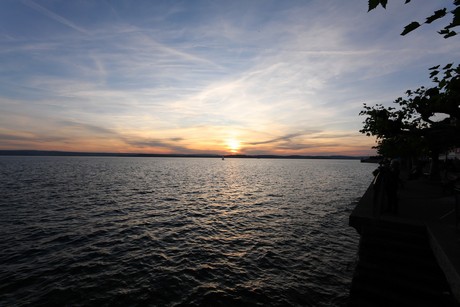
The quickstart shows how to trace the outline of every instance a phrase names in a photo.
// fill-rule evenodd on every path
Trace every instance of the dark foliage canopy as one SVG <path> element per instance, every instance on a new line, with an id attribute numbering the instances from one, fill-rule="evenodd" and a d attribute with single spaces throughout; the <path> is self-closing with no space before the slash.
<path id="1" fill-rule="evenodd" d="M 440 69 L 440 65 L 430 68 L 430 77 L 435 86 L 428 88 L 422 86 L 415 90 L 408 90 L 406 94 L 407 98 L 398 98 L 394 101 L 395 107 L 385 107 L 380 104 L 373 106 L 364 105 L 364 109 L 359 114 L 366 116 L 363 128 L 360 132 L 377 138 L 377 149 L 380 154 L 388 156 L 413 156 L 424 152 L 433 155 L 455 147 L 460 147 L 460 65 L 449 64 Z"/>
<path id="2" fill-rule="evenodd" d="M 365 104 L 360 114 L 367 117 L 360 132 L 369 136 L 375 136 L 377 140 L 377 149 L 379 154 L 390 157 L 400 156 L 415 157 L 424 154 L 430 155 L 435 161 L 440 153 L 456 147 L 460 147 L 460 65 L 456 66 L 452 63 L 442 67 L 438 65 L 430 68 L 430 78 L 434 86 L 427 88 L 423 86 L 415 90 L 406 90 L 406 98 L 397 98 L 391 108 L 380 104 L 369 106 Z M 452 29 L 460 25 L 460 0 L 453 0 L 453 9 L 449 11 L 445 8 L 441 8 L 426 18 L 424 22 L 413 21 L 405 27 L 401 35 L 405 35 L 425 24 L 429 24 L 439 19 L 452 17 L 451 22 L 438 32 L 445 38 L 454 37 L 457 33 Z M 381 5 L 385 9 L 388 0 L 369 0 L 368 4 L 369 12 Z M 406 5 L 412 0 L 405 0 Z"/>
<path id="3" fill-rule="evenodd" d="M 439 31 L 437 32 L 445 37 L 443 38 L 448 38 L 456 35 L 457 33 L 452 29 L 460 25 L 460 0 L 453 0 L 453 5 L 455 8 L 449 12 L 446 7 L 435 11 L 432 15 L 428 16 L 424 22 L 414 21 L 407 25 L 405 27 L 401 35 L 405 35 L 420 27 L 423 24 L 429 24 L 438 19 L 443 18 L 451 14 L 452 19 L 449 24 Z M 380 5 L 384 8 L 386 8 L 388 0 L 369 0 L 368 5 L 369 11 L 374 9 Z M 411 3 L 411 0 L 405 0 L 405 4 Z"/>

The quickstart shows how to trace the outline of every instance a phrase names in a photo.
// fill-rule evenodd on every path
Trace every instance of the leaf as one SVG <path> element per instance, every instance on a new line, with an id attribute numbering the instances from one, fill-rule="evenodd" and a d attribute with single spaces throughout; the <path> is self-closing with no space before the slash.
<path id="1" fill-rule="evenodd" d="M 446 80 L 444 79 L 442 80 L 441 80 L 439 84 L 439 88 L 442 89 L 446 86 Z"/>
<path id="2" fill-rule="evenodd" d="M 451 63 L 447 64 L 444 68 L 443 66 L 443 70 L 446 70 L 451 68 L 453 64 L 454 63 Z"/>
<path id="3" fill-rule="evenodd" d="M 425 23 L 429 24 L 438 19 L 444 17 L 447 13 L 447 9 L 445 8 L 440 10 L 435 11 L 433 15 L 426 18 L 426 22 Z"/>
<path id="4" fill-rule="evenodd" d="M 378 6 L 379 2 L 379 0 L 369 0 L 368 3 L 368 12 L 374 9 Z"/>
<path id="5" fill-rule="evenodd" d="M 430 78 L 432 78 L 438 74 L 440 72 L 437 70 L 435 70 L 430 73 Z"/>
<path id="6" fill-rule="evenodd" d="M 405 3 L 406 4 L 410 2 L 412 0 L 406 0 Z"/>
<path id="7" fill-rule="evenodd" d="M 405 35 L 418 28 L 419 26 L 420 28 L 420 24 L 417 22 L 413 22 L 409 24 L 410 25 L 405 26 L 404 30 L 400 35 L 404 36 Z"/>
<path id="8" fill-rule="evenodd" d="M 447 26 L 446 25 L 445 29 L 450 29 L 452 28 L 460 25 L 460 7 L 457 7 L 456 9 L 451 12 L 454 16 L 451 23 Z M 458 4 L 459 6 L 460 4 L 460 3 Z"/>
<path id="9" fill-rule="evenodd" d="M 369 0 L 368 3 L 368 12 L 376 8 L 379 4 L 382 5 L 383 8 L 386 8 L 387 0 Z"/>
<path id="10" fill-rule="evenodd" d="M 452 76 L 451 72 L 453 71 L 451 70 L 447 70 L 445 73 L 445 78 L 451 78 Z"/>
<path id="11" fill-rule="evenodd" d="M 457 33 L 454 31 L 449 31 L 449 33 L 445 35 L 444 34 L 444 38 L 448 38 L 456 35 Z"/>
<path id="12" fill-rule="evenodd" d="M 449 33 L 449 30 L 448 29 L 444 29 L 437 32 L 440 33 L 438 34 L 444 35 Z"/>
<path id="13" fill-rule="evenodd" d="M 428 69 L 430 70 L 435 70 L 439 68 L 441 66 L 439 65 L 435 66 L 432 67 Z"/>

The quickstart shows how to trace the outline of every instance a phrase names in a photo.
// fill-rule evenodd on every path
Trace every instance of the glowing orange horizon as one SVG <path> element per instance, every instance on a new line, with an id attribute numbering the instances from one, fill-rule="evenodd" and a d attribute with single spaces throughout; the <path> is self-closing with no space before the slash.
<path id="1" fill-rule="evenodd" d="M 81 152 L 134 153 L 157 154 L 215 154 L 222 155 L 241 154 L 254 155 L 263 154 L 284 156 L 289 155 L 343 155 L 362 156 L 376 154 L 372 148 L 375 144 L 374 140 L 360 135 L 344 138 L 323 138 L 319 136 L 309 139 L 303 138 L 287 141 L 279 141 L 275 138 L 271 141 L 264 141 L 273 136 L 259 133 L 246 133 L 236 130 L 225 131 L 224 129 L 215 128 L 200 130 L 191 129 L 178 132 L 168 131 L 161 139 L 150 134 L 141 134 L 127 133 L 122 137 L 104 138 L 95 136 L 83 135 L 74 136 L 73 140 L 64 142 L 52 140 L 42 141 L 31 136 L 27 139 L 23 137 L 11 142 L 5 142 L 0 149 L 11 150 L 47 150 Z M 180 138 L 172 137 L 177 134 L 185 136 Z M 293 146 L 290 149 L 291 142 Z"/>
<path id="2" fill-rule="evenodd" d="M 237 154 L 248 155 L 277 155 L 281 156 L 298 155 L 317 155 L 321 156 L 334 155 L 361 156 L 365 156 L 374 155 L 376 151 L 366 146 L 355 148 L 348 147 L 320 148 L 305 150 L 284 150 L 273 148 L 255 148 L 241 147 L 237 149 L 236 147 L 232 148 L 227 145 L 224 148 L 220 147 L 195 149 L 191 148 L 180 151 L 169 150 L 161 147 L 147 147 L 143 148 L 126 146 L 107 147 L 109 146 L 69 146 L 57 145 L 55 146 L 2 146 L 0 150 L 32 150 L 55 151 L 80 152 L 96 152 L 113 153 L 166 154 L 206 154 L 229 155 Z"/>

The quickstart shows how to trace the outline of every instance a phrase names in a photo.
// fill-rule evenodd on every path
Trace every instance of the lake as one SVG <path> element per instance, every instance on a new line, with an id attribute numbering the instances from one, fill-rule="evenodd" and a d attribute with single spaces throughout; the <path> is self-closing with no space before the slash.
<path id="1" fill-rule="evenodd" d="M 359 236 L 348 224 L 349 214 L 370 183 L 375 165 L 352 160 L 262 159 L 168 158 L 100 157 L 0 157 L 0 306 L 51 305 L 96 306 L 343 306 L 346 302 L 357 256 Z"/>

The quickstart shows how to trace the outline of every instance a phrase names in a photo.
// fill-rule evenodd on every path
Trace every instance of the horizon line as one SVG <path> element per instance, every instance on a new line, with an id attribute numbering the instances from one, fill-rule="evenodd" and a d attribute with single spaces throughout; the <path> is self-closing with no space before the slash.
<path id="1" fill-rule="evenodd" d="M 16 150 L 0 150 L 0 156 L 79 156 L 108 156 L 131 157 L 200 157 L 207 158 L 212 157 L 219 158 L 223 157 L 228 158 L 278 158 L 319 159 L 323 158 L 328 159 L 334 158 L 339 159 L 358 159 L 371 156 L 367 155 L 359 155 L 355 156 L 338 154 L 328 155 L 287 155 L 265 154 L 250 155 L 248 154 L 230 154 L 202 153 L 195 154 L 191 153 L 127 153 L 105 152 L 90 152 L 68 151 L 46 150 Z"/>

